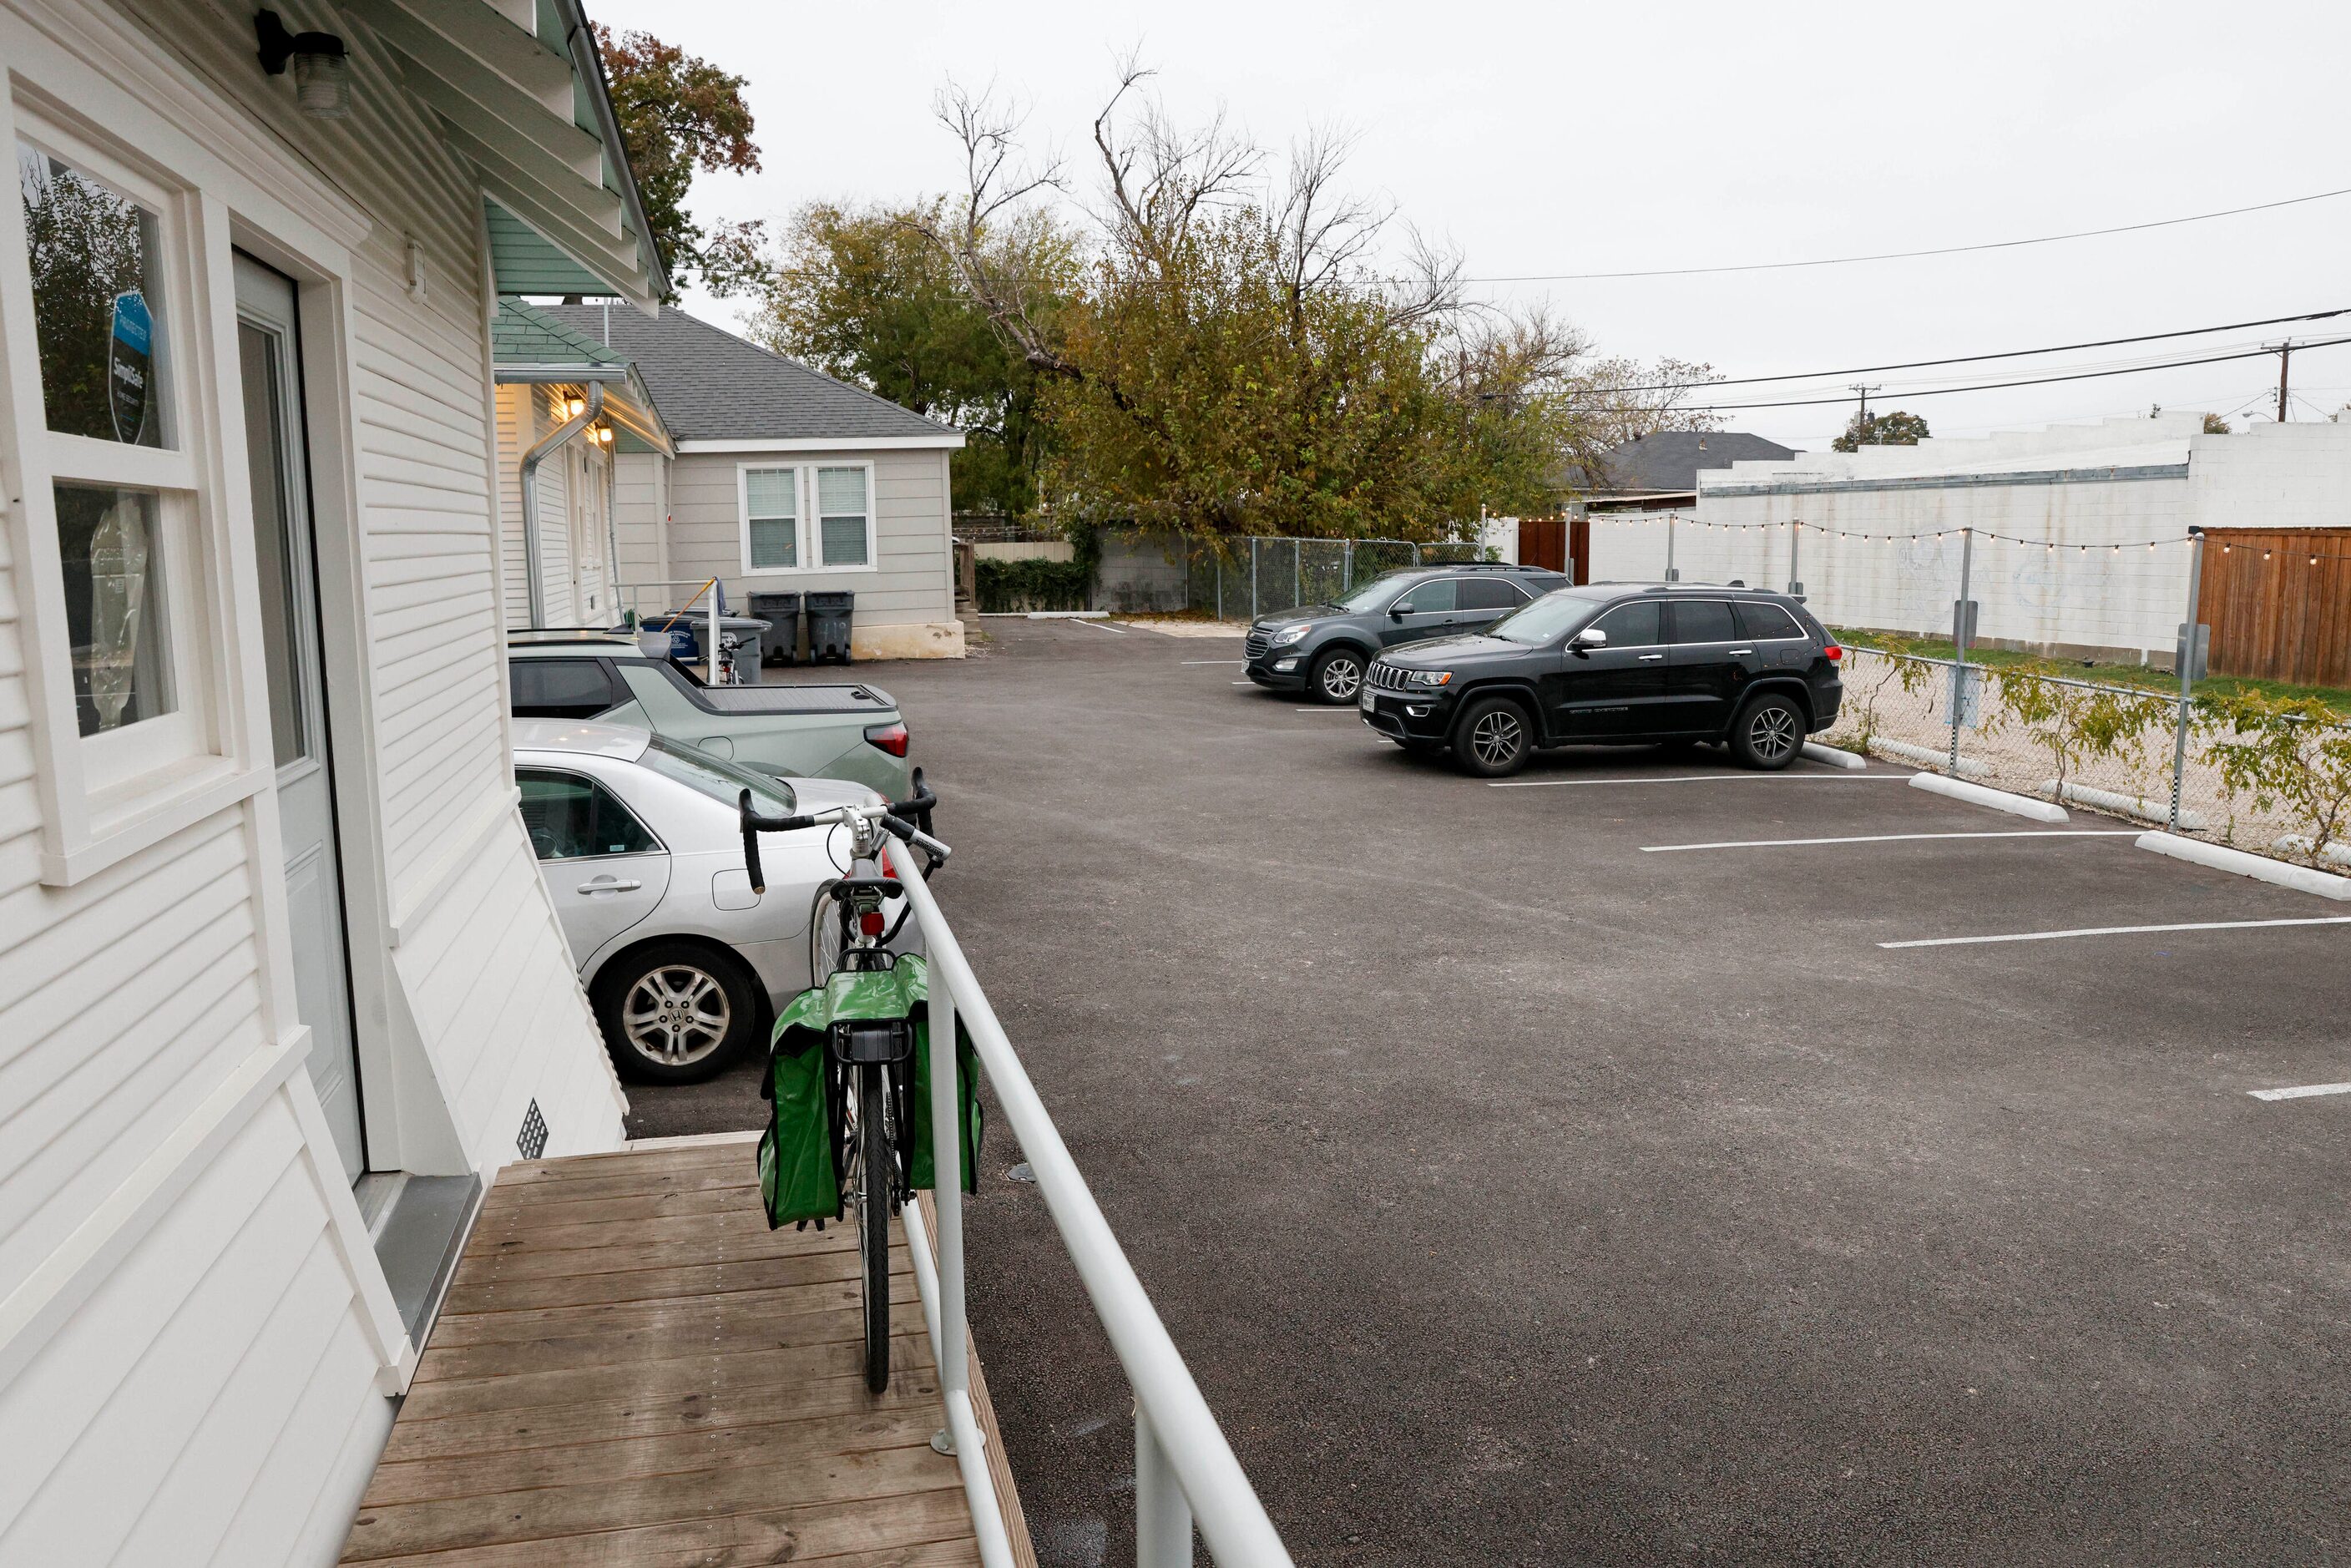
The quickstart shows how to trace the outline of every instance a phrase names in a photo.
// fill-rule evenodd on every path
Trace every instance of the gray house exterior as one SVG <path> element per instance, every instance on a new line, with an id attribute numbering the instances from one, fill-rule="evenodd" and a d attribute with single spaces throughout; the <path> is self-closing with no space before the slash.
<path id="1" fill-rule="evenodd" d="M 544 314 L 633 365 L 676 446 L 673 457 L 641 441 L 621 440 L 614 454 L 614 517 L 622 606 L 652 612 L 694 589 L 641 586 L 722 580 L 730 607 L 746 607 L 752 593 L 849 591 L 857 594 L 852 648 L 858 658 L 962 657 L 964 632 L 954 611 L 948 455 L 965 442 L 962 434 L 666 306 L 656 319 L 597 304 L 541 307 Z"/>

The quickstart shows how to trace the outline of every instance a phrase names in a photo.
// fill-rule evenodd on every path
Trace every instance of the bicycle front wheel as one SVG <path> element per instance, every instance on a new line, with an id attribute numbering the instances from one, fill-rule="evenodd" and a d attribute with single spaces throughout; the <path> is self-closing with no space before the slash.
<path id="1" fill-rule="evenodd" d="M 889 1375 L 890 1257 L 888 1227 L 893 1162 L 887 1131 L 886 1093 L 883 1071 L 880 1064 L 867 1063 L 858 1069 L 857 1104 L 857 1204 L 863 1300 L 865 1372 L 869 1389 L 876 1395 L 886 1390 Z"/>

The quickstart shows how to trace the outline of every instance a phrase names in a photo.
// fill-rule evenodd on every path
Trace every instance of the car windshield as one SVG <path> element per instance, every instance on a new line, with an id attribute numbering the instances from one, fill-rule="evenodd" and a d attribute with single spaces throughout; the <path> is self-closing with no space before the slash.
<path id="1" fill-rule="evenodd" d="M 1574 631 L 1589 621 L 1604 601 L 1575 593 L 1561 591 L 1542 596 L 1490 626 L 1486 634 L 1527 645 L 1545 644 Z"/>
<path id="2" fill-rule="evenodd" d="M 789 787 L 775 778 L 747 769 L 694 747 L 683 746 L 656 735 L 639 760 L 644 766 L 732 808 L 738 806 L 741 790 L 751 789 L 754 808 L 764 815 L 789 815 L 795 810 L 795 797 Z"/>
<path id="3" fill-rule="evenodd" d="M 1380 608 L 1416 575 L 1409 572 L 1392 572 L 1382 576 L 1358 588 L 1337 601 L 1337 607 L 1349 613 L 1360 613 Z"/>

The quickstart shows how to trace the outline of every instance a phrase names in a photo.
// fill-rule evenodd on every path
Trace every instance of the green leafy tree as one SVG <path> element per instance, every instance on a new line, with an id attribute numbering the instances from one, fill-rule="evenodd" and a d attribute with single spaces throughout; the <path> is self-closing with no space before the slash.
<path id="1" fill-rule="evenodd" d="M 796 214 L 764 281 L 752 334 L 766 344 L 967 432 L 967 444 L 951 456 L 955 508 L 1028 515 L 1033 508 L 1043 432 L 1038 415 L 1040 371 L 1012 348 L 971 300 L 925 229 L 938 221 L 937 206 L 896 210 L 815 204 Z M 1029 268 L 1061 296 L 1074 288 L 1077 276 L 1076 237 L 1037 214 L 983 240 L 996 269 Z"/>
<path id="2" fill-rule="evenodd" d="M 1039 413 L 1051 434 L 1040 489 L 1056 514 L 1073 522 L 1146 524 L 1206 538 L 1253 533 L 1443 538 L 1489 509 L 1508 511 L 1541 506 L 1561 444 L 1562 371 L 1581 345 L 1539 318 L 1497 324 L 1461 304 L 1456 264 L 1423 253 L 1398 284 L 1372 263 L 1388 214 L 1335 193 L 1342 145 L 1325 137 L 1308 141 L 1277 187 L 1263 179 L 1264 155 L 1221 123 L 1179 128 L 1154 104 L 1133 113 L 1129 97 L 1148 73 L 1130 67 L 1092 128 L 1101 188 L 1082 273 L 1071 292 L 988 245 L 1063 184 L 1057 166 L 1031 172 L 1019 164 L 1016 122 L 982 99 L 950 90 L 941 115 L 963 144 L 968 183 L 960 199 L 925 210 L 920 225 L 974 305 L 1040 381 Z"/>
<path id="3" fill-rule="evenodd" d="M 1832 441 L 1833 449 L 1841 453 L 1852 453 L 1865 445 L 1914 445 L 1930 435 L 1925 418 L 1897 410 L 1880 414 L 1865 415 L 1856 413 L 1844 433 Z"/>
<path id="4" fill-rule="evenodd" d="M 702 226 L 686 213 L 685 202 L 696 172 L 757 172 L 760 167 L 751 113 L 741 94 L 747 80 L 643 31 L 615 32 L 600 24 L 595 28 L 621 136 L 655 242 L 668 265 L 673 288 L 697 280 L 716 294 L 738 293 L 756 285 L 761 275 L 760 249 L 765 225 L 758 221 Z"/>

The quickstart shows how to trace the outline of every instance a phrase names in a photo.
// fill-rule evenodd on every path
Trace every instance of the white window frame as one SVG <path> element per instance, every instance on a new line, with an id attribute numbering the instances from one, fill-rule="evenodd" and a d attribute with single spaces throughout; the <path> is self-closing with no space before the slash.
<path id="1" fill-rule="evenodd" d="M 171 447 L 145 447 L 48 431 L 36 355 L 12 351 L 6 371 L 21 500 L 14 522 L 33 733 L 43 761 L 44 882 L 69 886 L 183 827 L 266 788 L 273 770 L 237 742 L 245 701 L 235 661 L 229 657 L 234 549 L 225 522 L 230 512 L 219 464 L 220 311 L 234 315 L 233 285 L 223 285 L 228 241 L 219 213 L 186 183 L 170 180 L 83 136 L 11 93 L 0 99 L 0 128 L 12 161 L 20 141 L 89 174 L 157 214 L 167 351 L 156 362 L 171 416 Z M 85 737 L 77 718 L 54 487 L 58 483 L 118 486 L 155 494 L 173 707 L 171 713 Z M 12 193 L 0 221 L 0 337 L 27 349 L 38 340 L 21 204 Z"/>
<path id="2" fill-rule="evenodd" d="M 746 578 L 806 577 L 879 572 L 878 476 L 873 460 L 856 458 L 825 459 L 805 457 L 794 463 L 743 462 L 737 464 L 738 540 L 741 573 Z M 796 511 L 796 554 L 800 564 L 791 567 L 755 567 L 752 562 L 747 476 L 754 472 L 792 472 Z M 865 560 L 862 564 L 822 565 L 819 471 L 825 469 L 862 469 L 865 481 Z"/>

